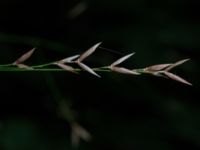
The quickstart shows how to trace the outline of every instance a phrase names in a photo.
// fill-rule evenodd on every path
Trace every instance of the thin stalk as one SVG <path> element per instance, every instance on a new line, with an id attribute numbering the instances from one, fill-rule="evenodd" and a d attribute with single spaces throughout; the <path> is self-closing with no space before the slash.
<path id="1" fill-rule="evenodd" d="M 30 66 L 33 68 L 43 68 L 54 64 L 55 62 L 56 61 L 52 62 L 40 65 Z"/>
<path id="2" fill-rule="evenodd" d="M 30 69 L 23 68 L 13 67 L 0 67 L 0 72 L 8 72 L 6 71 L 11 72 L 55 72 L 66 71 L 66 70 L 59 68 L 42 68 L 42 66 L 45 67 L 45 66 L 49 66 L 51 64 L 44 64 L 46 65 L 30 66 Z M 92 68 L 92 70 L 99 72 L 111 72 L 110 68 L 109 70 L 108 67 L 100 67 L 98 68 Z M 74 71 L 80 72 L 82 71 L 86 71 L 79 68 L 75 68 Z M 139 68 L 138 70 L 140 70 Z M 137 69 L 136 70 L 137 72 Z"/>
<path id="3" fill-rule="evenodd" d="M 0 68 L 0 72 L 53 72 L 64 71 L 66 71 L 62 69 L 58 69 L 54 68 L 56 69 L 52 68 L 42 68 L 28 69 L 14 68 Z"/>
<path id="4" fill-rule="evenodd" d="M 14 64 L 2 64 L 4 65 L 0 65 L 0 67 L 9 67 L 13 65 Z"/>

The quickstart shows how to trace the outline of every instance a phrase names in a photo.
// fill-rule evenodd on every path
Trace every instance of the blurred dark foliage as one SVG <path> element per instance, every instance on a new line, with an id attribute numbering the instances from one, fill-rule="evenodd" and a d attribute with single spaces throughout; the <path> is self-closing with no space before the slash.
<path id="1" fill-rule="evenodd" d="M 148 149 L 161 150 L 190 149 L 195 150 L 200 149 L 200 115 L 199 90 L 200 30 L 199 8 L 200 2 L 192 0 L 170 0 L 166 1 L 152 0 L 87 0 L 83 1 L 73 0 L 41 1 L 25 0 L 0 0 L 0 64 L 12 62 L 19 56 L 33 47 L 37 47 L 37 51 L 27 64 L 36 64 L 59 59 L 83 52 L 96 43 L 102 41 L 102 46 L 119 52 L 125 55 L 134 51 L 137 53 L 124 65 L 131 68 L 138 68 L 160 63 L 174 62 L 187 57 L 192 60 L 173 71 L 193 83 L 191 87 L 169 80 L 147 76 L 131 76 L 109 73 L 101 73 L 102 79 L 98 79 L 87 73 L 83 73 L 79 76 L 65 72 L 53 73 L 29 72 L 0 72 L 0 95 L 0 150 L 61 150 L 72 149 L 70 143 L 70 129 L 68 121 L 58 114 L 59 100 L 65 100 L 71 109 L 76 112 L 76 120 L 91 133 L 93 137 L 91 143 L 81 142 L 79 149 L 96 150 L 100 149 L 119 150 L 127 149 L 144 150 Z M 99 48 L 86 62 L 91 66 L 103 66 L 111 63 L 122 56 Z"/>

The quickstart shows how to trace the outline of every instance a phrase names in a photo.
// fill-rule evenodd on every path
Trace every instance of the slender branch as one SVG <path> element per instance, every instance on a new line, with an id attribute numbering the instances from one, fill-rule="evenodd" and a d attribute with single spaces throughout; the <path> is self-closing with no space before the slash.
<path id="1" fill-rule="evenodd" d="M 0 65 L 0 67 L 9 67 L 13 65 L 11 64 L 2 64 L 4 65 Z"/>
<path id="2" fill-rule="evenodd" d="M 114 62 L 107 66 L 92 68 L 91 68 L 85 64 L 84 65 L 84 60 L 92 54 L 94 53 L 101 43 L 101 42 L 96 44 L 80 55 L 76 55 L 68 57 L 58 61 L 55 61 L 43 64 L 29 66 L 23 63 L 30 58 L 35 50 L 35 48 L 34 48 L 27 52 L 17 59 L 14 63 L 8 64 L 0 65 L 0 71 L 5 72 L 5 71 L 20 72 L 55 72 L 66 71 L 74 73 L 85 71 L 98 77 L 102 77 L 100 75 L 95 72 L 115 72 L 123 74 L 135 75 L 148 74 L 160 77 L 162 77 L 174 80 L 188 85 L 192 85 L 192 84 L 180 77 L 170 72 L 171 70 L 180 65 L 188 61 L 189 61 L 189 59 L 185 59 L 178 61 L 174 63 L 163 64 L 159 64 L 151 66 L 149 66 L 145 68 L 133 69 L 129 69 L 122 67 L 118 66 L 123 62 L 128 59 L 136 53 L 131 53 L 120 58 Z M 69 64 L 75 64 L 79 66 L 79 68 L 74 68 Z M 50 66 L 55 66 L 59 68 L 53 68 Z"/>
<path id="3" fill-rule="evenodd" d="M 50 72 L 60 72 L 60 71 L 64 72 L 65 71 L 66 73 L 66 70 L 65 70 L 61 68 L 42 68 L 44 67 L 52 65 L 53 64 L 44 64 L 46 65 L 30 66 L 29 65 L 30 69 L 15 67 L 16 66 L 8 67 L 1 67 L 0 65 L 0 72 L 8 72 L 6 71 L 13 72 L 47 72 L 45 71 Z M 101 68 L 92 68 L 92 70 L 99 72 L 111 72 L 111 71 L 103 67 L 99 67 Z M 85 70 L 77 68 L 73 69 L 77 72 L 85 71 Z"/>
<path id="4" fill-rule="evenodd" d="M 31 67 L 36 69 L 37 68 L 42 68 L 53 65 L 55 62 L 56 61 L 44 64 L 32 66 Z"/>

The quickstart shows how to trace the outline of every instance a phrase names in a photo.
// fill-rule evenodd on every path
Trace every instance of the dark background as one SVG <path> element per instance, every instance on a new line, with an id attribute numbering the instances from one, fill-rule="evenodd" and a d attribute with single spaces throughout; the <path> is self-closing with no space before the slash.
<path id="1" fill-rule="evenodd" d="M 181 59 L 192 58 L 189 62 L 173 71 L 194 84 L 192 87 L 173 81 L 149 76 L 129 76 L 112 73 L 100 73 L 102 80 L 84 72 L 79 76 L 66 72 L 47 73 L 41 72 L 0 72 L 0 150 L 62 150 L 71 149 L 69 119 L 59 113 L 61 101 L 65 101 L 68 109 L 75 111 L 77 121 L 90 132 L 93 138 L 89 143 L 81 141 L 79 149 L 84 150 L 99 150 L 103 149 L 116 150 L 130 149 L 141 150 L 151 149 L 158 150 L 173 150 L 185 148 L 195 150 L 200 149 L 200 114 L 199 91 L 200 25 L 199 12 L 200 2 L 193 0 L 170 0 L 166 1 L 154 0 L 87 0 L 83 1 L 73 0 L 41 1 L 29 0 L 0 0 L 0 63 L 4 64 L 12 62 L 22 54 L 36 46 L 37 50 L 27 64 L 38 64 L 63 58 L 83 52 L 96 43 L 102 41 L 102 46 L 120 52 L 121 54 L 112 53 L 99 48 L 91 57 L 87 59 L 87 64 L 91 66 L 104 66 L 133 51 L 137 53 L 123 65 L 129 68 L 140 68 L 155 64 L 174 62 Z"/>

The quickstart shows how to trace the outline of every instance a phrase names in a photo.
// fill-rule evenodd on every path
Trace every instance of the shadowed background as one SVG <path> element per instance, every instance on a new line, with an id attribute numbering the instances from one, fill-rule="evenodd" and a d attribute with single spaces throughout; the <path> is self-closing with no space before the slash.
<path id="1" fill-rule="evenodd" d="M 103 149 L 116 150 L 129 149 L 144 150 L 148 149 L 161 150 L 173 150 L 184 148 L 195 150 L 200 149 L 200 117 L 199 88 L 200 28 L 199 9 L 200 3 L 196 1 L 182 0 L 155 1 L 145 0 L 87 0 L 83 1 L 73 0 L 42 1 L 8 0 L 1 0 L 0 5 L 0 63 L 4 64 L 12 62 L 24 53 L 32 48 L 37 47 L 36 51 L 27 64 L 38 64 L 57 60 L 83 52 L 96 43 L 102 41 L 102 46 L 119 52 L 119 54 L 99 49 L 85 61 L 90 67 L 102 66 L 110 64 L 117 59 L 132 52 L 137 53 L 121 66 L 129 68 L 141 68 L 154 64 L 174 62 L 181 59 L 192 58 L 189 62 L 177 68 L 174 72 L 191 82 L 194 86 L 190 87 L 174 81 L 148 76 L 133 76 L 110 73 L 98 73 L 102 76 L 101 80 L 85 72 L 80 75 L 76 75 L 66 72 L 0 72 L 0 150 L 61 150 L 72 149 L 70 141 L 71 130 L 68 119 L 74 115 L 77 122 L 91 133 L 93 139 L 88 143 L 82 140 L 78 149 L 83 150 Z M 66 109 L 76 113 L 61 114 L 59 106 L 66 102 Z"/>

